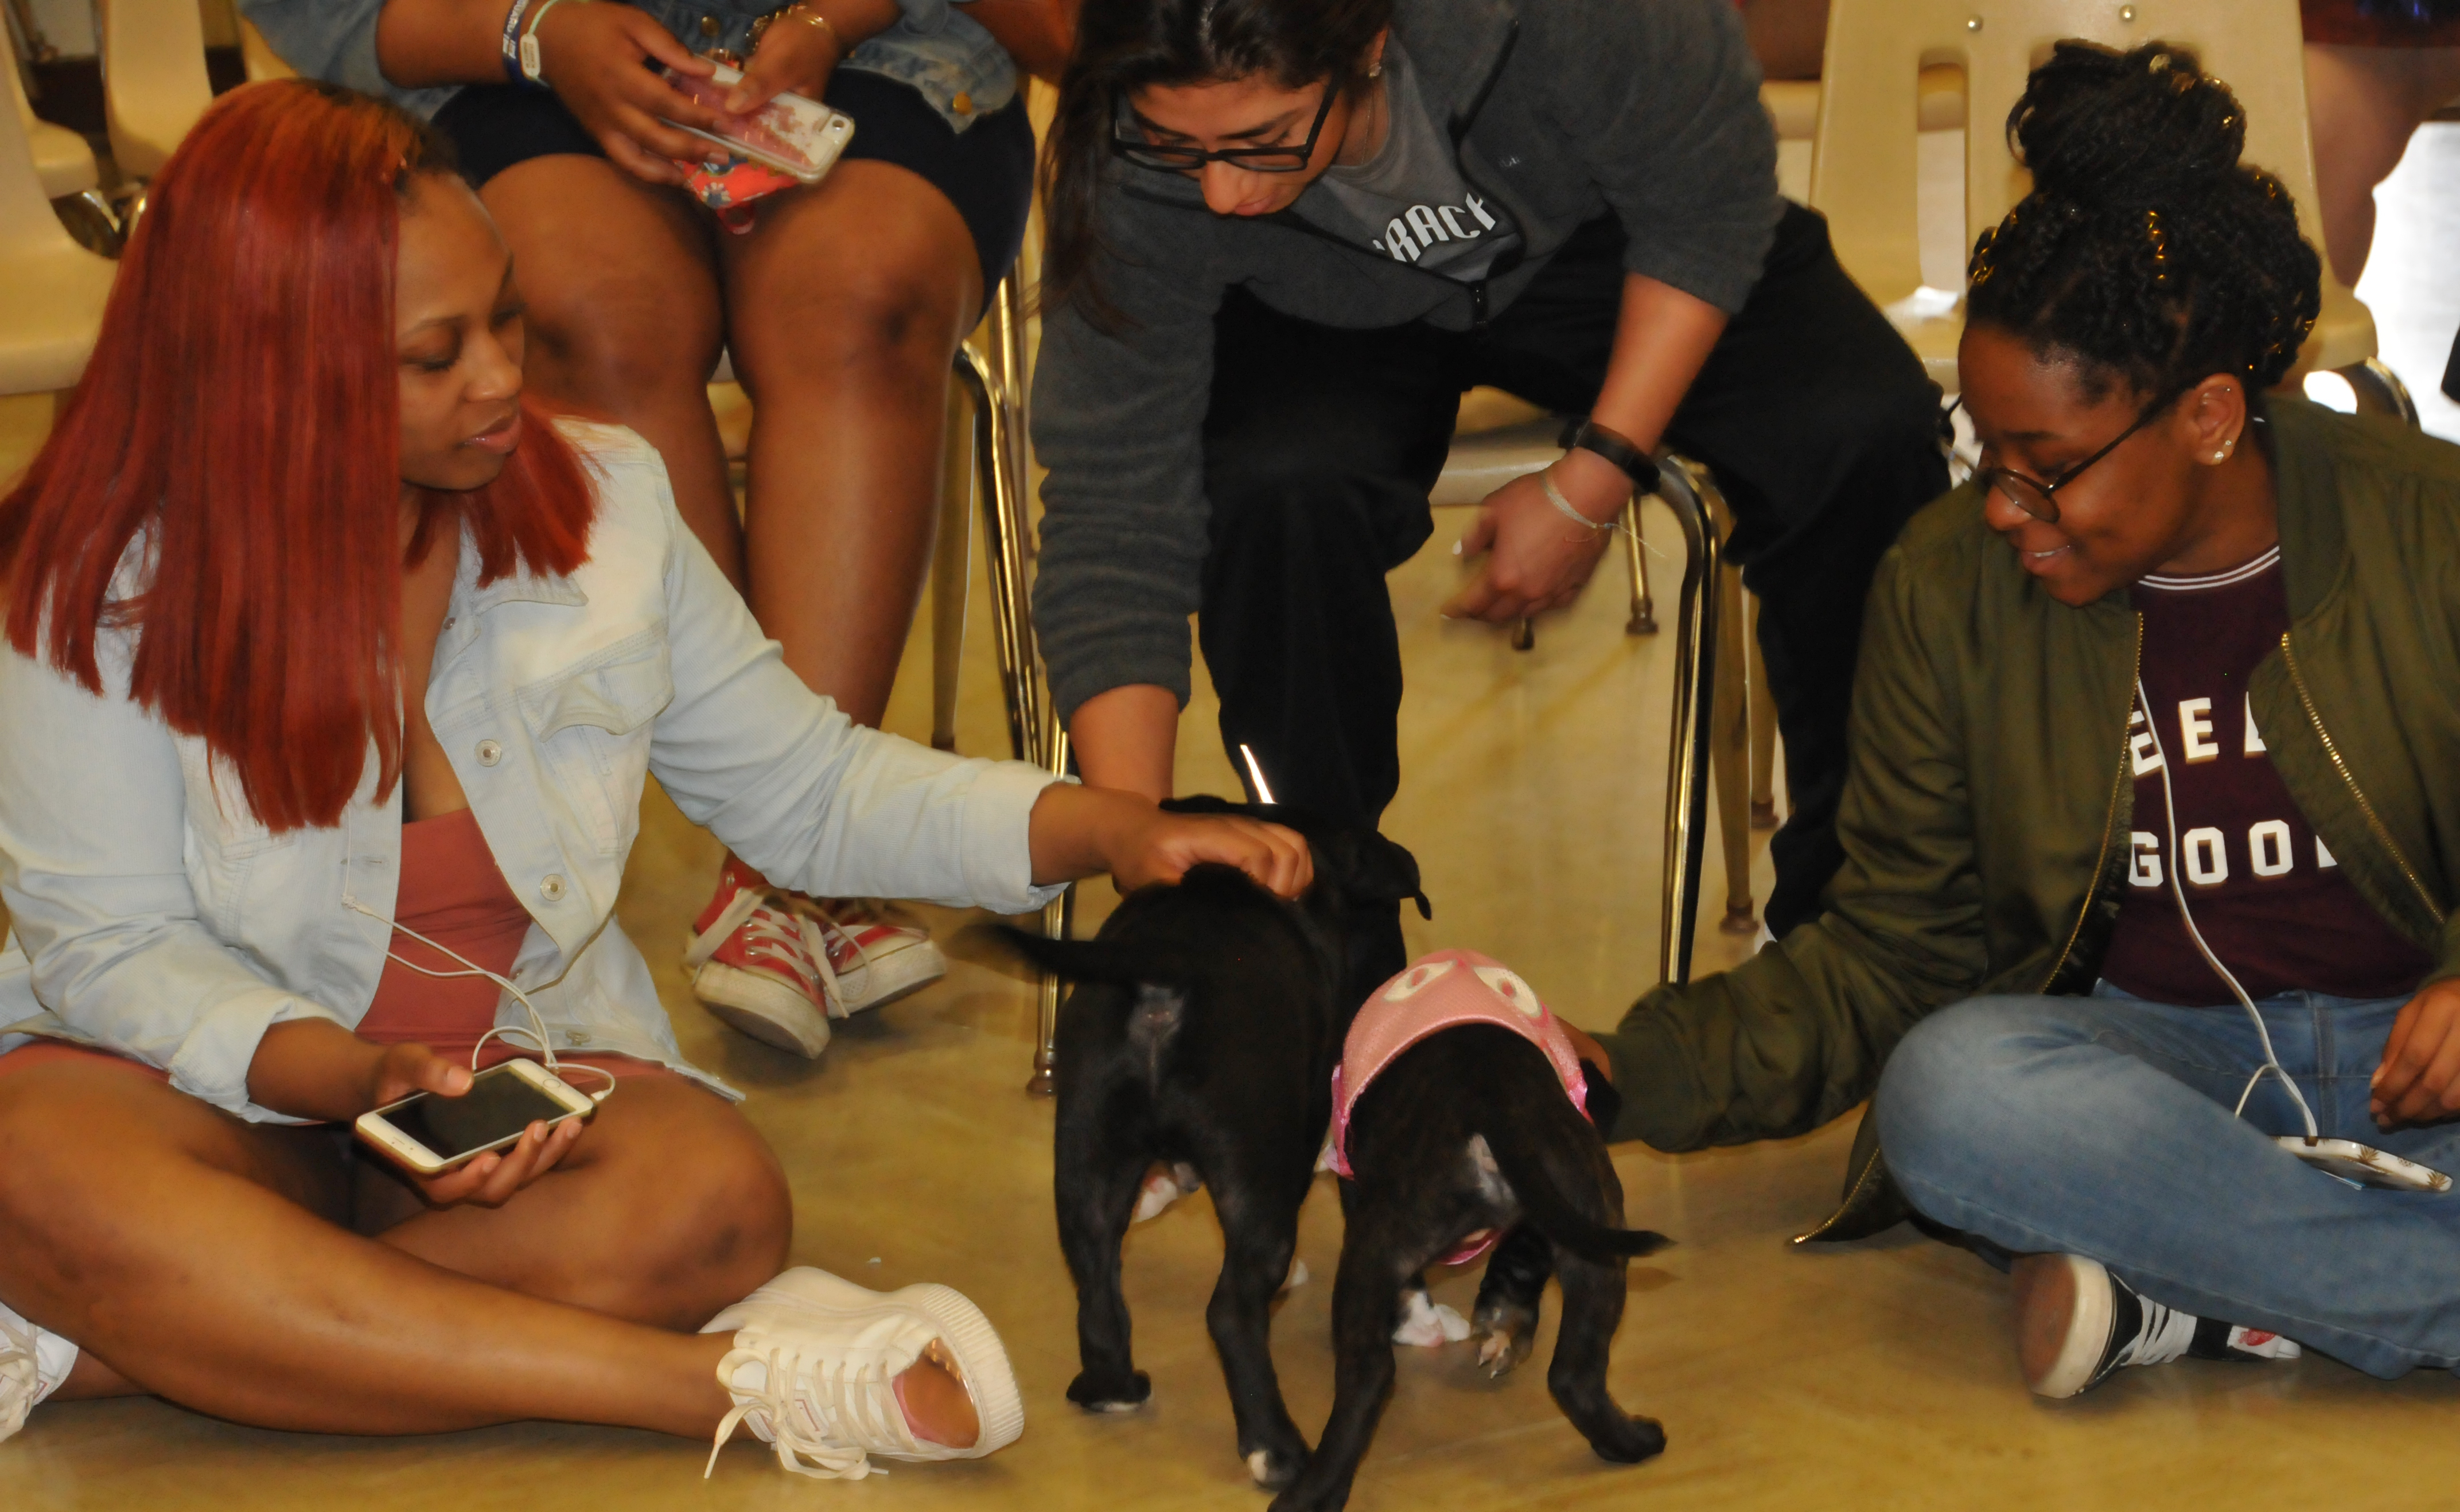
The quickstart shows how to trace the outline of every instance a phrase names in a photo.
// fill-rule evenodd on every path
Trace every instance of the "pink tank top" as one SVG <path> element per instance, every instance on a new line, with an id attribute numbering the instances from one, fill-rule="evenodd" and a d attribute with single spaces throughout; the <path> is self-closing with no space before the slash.
<path id="1" fill-rule="evenodd" d="M 1360 1010 L 1346 1039 L 1342 1060 L 1332 1072 L 1333 1113 L 1328 1165 L 1342 1178 L 1353 1175 L 1346 1151 L 1351 1108 L 1376 1076 L 1406 1050 L 1442 1030 L 1476 1024 L 1504 1028 L 1535 1044 L 1547 1056 L 1571 1102 L 1585 1114 L 1586 1083 L 1578 1054 L 1551 1013 L 1525 980 L 1497 961 L 1470 950 L 1445 950 L 1424 956 L 1376 991 Z M 1456 1266 L 1474 1258 L 1495 1241 L 1492 1229 L 1471 1235 L 1464 1250 L 1439 1263 Z"/>

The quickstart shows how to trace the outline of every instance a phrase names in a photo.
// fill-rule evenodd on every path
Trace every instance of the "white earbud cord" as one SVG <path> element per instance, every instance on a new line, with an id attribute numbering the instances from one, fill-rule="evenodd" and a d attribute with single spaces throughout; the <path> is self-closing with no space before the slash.
<path id="1" fill-rule="evenodd" d="M 491 1028 L 473 1046 L 470 1068 L 477 1073 L 480 1057 L 488 1040 L 498 1036 L 523 1035 L 534 1040 L 547 1070 L 559 1075 L 562 1072 L 542 1018 L 526 994 L 508 978 L 478 966 L 458 953 L 394 920 L 388 919 L 347 895 L 343 903 L 350 910 L 382 923 L 467 968 L 460 971 L 438 971 L 423 967 L 388 949 L 386 957 L 418 974 L 435 979 L 483 978 L 494 982 L 519 1001 L 530 1018 L 530 1026 L 503 1025 Z M 617 1082 L 615 1075 L 600 1066 L 577 1065 L 571 1069 L 588 1072 L 604 1080 L 607 1086 L 589 1095 L 601 1104 L 611 1097 Z"/>
<path id="2" fill-rule="evenodd" d="M 2153 704 L 2139 677 L 2136 682 L 2137 701 L 2144 713 L 2162 778 L 2167 828 L 2165 862 L 2173 893 L 2188 934 L 2208 964 L 2224 980 L 2255 1026 L 2264 1054 L 2264 1063 L 2251 1076 L 2233 1113 L 2241 1117 L 2252 1093 L 2267 1072 L 2278 1079 L 2298 1105 L 2310 1143 L 2320 1137 L 2318 1123 L 2301 1092 L 2279 1063 L 2262 1017 L 2237 977 L 2224 965 L 2205 940 L 2193 918 L 2180 877 L 2182 857 L 2179 851 L 2170 765 L 2152 714 Z"/>

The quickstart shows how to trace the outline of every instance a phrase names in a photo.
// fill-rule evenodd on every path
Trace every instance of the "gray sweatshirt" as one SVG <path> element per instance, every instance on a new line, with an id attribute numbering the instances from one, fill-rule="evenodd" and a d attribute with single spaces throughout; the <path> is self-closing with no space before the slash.
<path id="1" fill-rule="evenodd" d="M 1758 99 L 1759 74 L 1731 0 L 1397 0 L 1395 20 L 1428 104 L 1448 124 L 1468 183 L 1509 213 L 1526 243 L 1475 283 L 1456 282 L 1333 237 L 1289 211 L 1249 220 L 1212 215 L 1194 180 L 1111 160 L 1098 211 L 1107 250 L 1096 276 L 1128 323 L 1109 332 L 1064 306 L 1048 318 L 1033 387 L 1033 445 L 1048 472 L 1033 616 L 1061 716 L 1111 687 L 1151 682 L 1189 698 L 1189 617 L 1197 610 L 1207 536 L 1201 430 L 1212 385 L 1214 317 L 1226 289 L 1238 284 L 1280 311 L 1338 328 L 1376 328 L 1417 321 L 1467 331 L 1509 305 L 1579 226 L 1612 211 L 1627 231 L 1626 267 L 1734 312 L 1755 284 L 1779 215 L 1773 135 Z"/>

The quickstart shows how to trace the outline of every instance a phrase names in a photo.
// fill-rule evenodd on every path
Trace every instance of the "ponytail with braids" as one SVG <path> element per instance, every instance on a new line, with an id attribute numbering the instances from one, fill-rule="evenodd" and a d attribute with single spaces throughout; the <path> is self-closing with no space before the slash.
<path id="1" fill-rule="evenodd" d="M 2202 74 L 2195 52 L 2157 41 L 2125 52 L 2066 40 L 2032 76 L 2007 120 L 2011 146 L 2033 176 L 2034 191 L 1977 242 L 1969 266 L 1969 320 L 2007 330 L 2037 351 L 2058 351 L 2081 358 L 2087 389 L 2096 397 L 2116 381 L 2141 394 L 2164 392 L 2218 372 L 2238 376 L 2253 391 L 2272 388 L 2289 371 L 2320 311 L 2320 258 L 2300 235 L 2296 206 L 2278 178 L 2239 160 L 2246 134 L 2242 109 L 2226 84 Z"/>

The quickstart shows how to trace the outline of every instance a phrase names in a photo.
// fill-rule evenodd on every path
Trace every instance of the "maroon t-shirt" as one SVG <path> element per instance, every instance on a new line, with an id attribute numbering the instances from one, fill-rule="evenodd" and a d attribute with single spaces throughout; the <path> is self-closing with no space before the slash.
<path id="1" fill-rule="evenodd" d="M 2176 1005 L 2217 1005 L 2233 998 L 2186 933 L 2172 888 L 2162 763 L 2169 759 L 2183 890 L 2204 941 L 2255 999 L 2298 988 L 2351 998 L 2395 998 L 2411 993 L 2432 962 L 2424 951 L 2392 929 L 2348 883 L 2270 762 L 2246 692 L 2254 668 L 2279 644 L 2290 622 L 2277 547 L 2237 569 L 2197 578 L 2145 577 L 2131 595 L 2143 622 L 2142 692 L 2129 723 L 2135 786 L 2129 883 L 2101 975 L 2131 995 Z"/>

